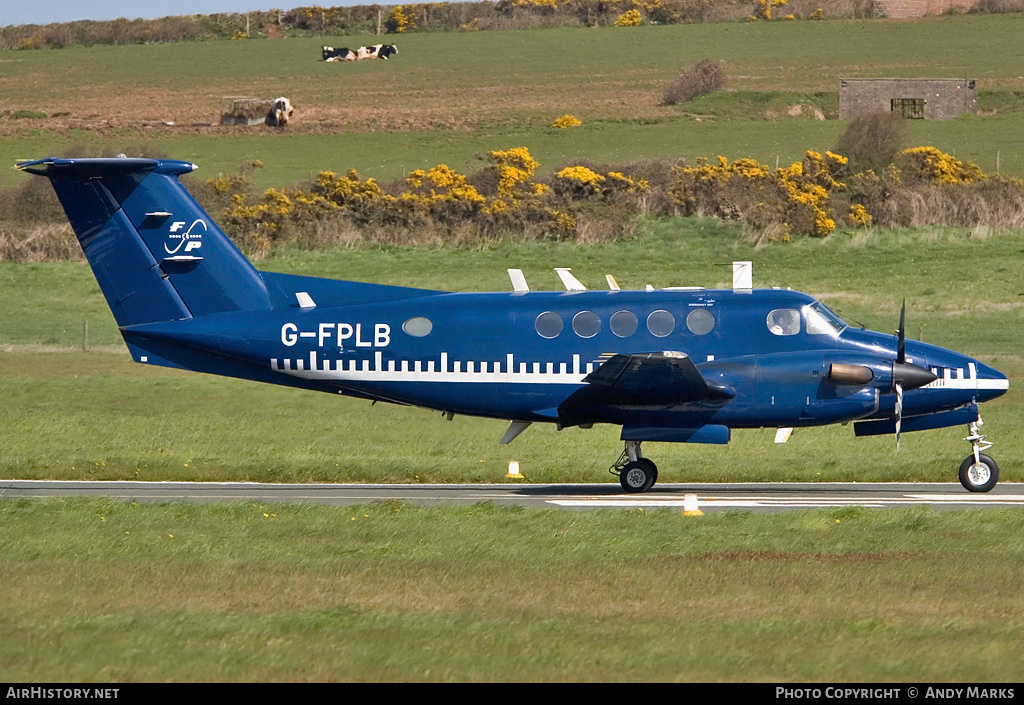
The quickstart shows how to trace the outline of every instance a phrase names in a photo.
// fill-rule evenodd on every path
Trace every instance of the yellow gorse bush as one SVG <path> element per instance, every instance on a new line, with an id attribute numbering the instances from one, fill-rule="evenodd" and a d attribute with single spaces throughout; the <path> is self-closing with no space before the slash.
<path id="1" fill-rule="evenodd" d="M 243 180 L 222 175 L 206 182 L 217 195 L 233 194 L 227 214 L 229 224 L 248 234 L 241 239 L 252 255 L 261 256 L 274 241 L 286 237 L 293 227 L 337 214 L 345 215 L 356 224 L 380 223 L 404 227 L 425 227 L 432 223 L 452 228 L 462 223 L 475 223 L 480 228 L 511 228 L 530 222 L 558 235 L 570 234 L 576 227 L 576 216 L 557 207 L 560 197 L 547 184 L 531 180 L 539 164 L 524 147 L 489 152 L 487 158 L 497 177 L 497 194 L 490 197 L 484 195 L 462 174 L 446 164 L 440 164 L 428 170 L 417 169 L 409 173 L 401 184 L 405 189 L 396 192 L 393 184 L 387 191 L 373 178 L 362 179 L 354 169 L 342 176 L 332 171 L 321 171 L 308 189 L 267 190 L 252 204 L 241 193 Z M 587 182 L 600 183 L 606 178 L 583 167 L 576 167 L 572 173 L 583 176 Z M 612 178 L 620 189 L 637 188 L 632 180 L 620 173 Z"/>
<path id="2" fill-rule="evenodd" d="M 875 222 L 871 207 L 883 208 L 895 188 L 909 188 L 915 184 L 938 185 L 968 185 L 983 182 L 988 178 L 975 163 L 960 161 L 929 145 L 905 150 L 896 164 L 890 165 L 881 176 L 869 171 L 849 175 L 845 182 L 839 179 L 839 173 L 847 173 L 848 159 L 841 154 L 808 150 L 803 160 L 773 171 L 751 159 L 740 159 L 731 163 L 720 155 L 714 165 L 703 159 L 695 166 L 676 170 L 679 177 L 668 191 L 684 214 L 708 214 L 730 219 L 740 219 L 762 229 L 774 224 L 782 226 L 785 233 L 825 236 L 836 229 L 836 213 L 845 214 L 845 221 L 852 226 L 865 227 Z"/>
<path id="3" fill-rule="evenodd" d="M 637 214 L 650 212 L 654 202 L 660 214 L 703 215 L 739 221 L 783 241 L 793 235 L 825 236 L 835 231 L 838 219 L 853 227 L 909 223 L 905 205 L 925 189 L 931 199 L 948 192 L 952 205 L 977 196 L 998 207 L 1024 202 L 1024 182 L 996 175 L 986 176 L 976 164 L 959 161 L 931 146 L 908 149 L 879 175 L 870 170 L 851 174 L 846 156 L 829 151 L 808 150 L 801 160 L 774 170 L 752 158 L 699 160 L 694 165 L 649 172 L 656 177 L 656 193 L 647 181 L 624 171 L 579 164 L 567 166 L 544 178 L 535 176 L 540 166 L 525 147 L 487 152 L 487 165 L 470 178 L 445 164 L 409 172 L 404 179 L 383 185 L 352 170 L 343 175 L 322 170 L 310 186 L 252 193 L 244 175 L 221 175 L 207 181 L 208 194 L 226 209 L 226 225 L 249 253 L 260 257 L 275 242 L 294 237 L 297 229 L 339 218 L 352 225 L 380 232 L 387 228 L 434 233 L 436 238 L 531 232 L 535 236 L 591 236 L 600 223 L 607 234 Z"/>
<path id="4" fill-rule="evenodd" d="M 404 33 L 408 30 L 415 29 L 417 25 L 415 20 L 416 14 L 416 10 L 415 5 L 404 6 L 400 5 L 393 8 L 390 12 L 385 25 L 387 33 Z"/>
<path id="5" fill-rule="evenodd" d="M 871 225 L 873 219 L 863 204 L 854 204 L 850 206 L 847 218 L 848 222 L 852 225 L 866 227 Z"/>
<path id="6" fill-rule="evenodd" d="M 635 9 L 630 9 L 620 15 L 614 22 L 614 26 L 619 27 L 639 26 L 642 21 L 642 16 L 639 10 Z"/>
<path id="7" fill-rule="evenodd" d="M 499 176 L 498 191 L 499 195 L 514 200 L 516 191 L 520 185 L 528 181 L 539 166 L 539 162 L 532 158 L 527 148 L 521 147 L 503 151 L 490 151 L 487 155 L 488 161 L 497 169 Z"/>
<path id="8" fill-rule="evenodd" d="M 569 114 L 565 114 L 556 119 L 553 123 L 552 127 L 563 129 L 579 126 L 582 124 L 580 120 L 574 116 Z"/>
<path id="9" fill-rule="evenodd" d="M 572 181 L 590 186 L 599 184 L 605 180 L 604 177 L 586 167 L 580 166 L 571 166 L 563 169 L 556 174 L 556 178 Z"/>
<path id="10" fill-rule="evenodd" d="M 978 166 L 971 162 L 962 162 L 932 146 L 923 146 L 905 150 L 902 154 L 909 164 L 913 176 L 935 184 L 957 184 L 983 181 L 986 177 Z"/>
<path id="11" fill-rule="evenodd" d="M 826 156 L 809 150 L 803 161 L 773 171 L 753 159 L 746 158 L 730 163 L 724 156 L 718 156 L 716 165 L 700 159 L 697 165 L 676 170 L 680 177 L 670 189 L 670 194 L 686 214 L 709 213 L 732 219 L 745 219 L 763 227 L 771 223 L 782 223 L 786 229 L 800 234 L 826 235 L 836 228 L 827 202 L 831 193 L 844 187 L 833 176 L 835 168 L 845 163 L 845 158 L 827 151 Z"/>
<path id="12" fill-rule="evenodd" d="M 757 0 L 757 4 L 753 13 L 747 17 L 747 22 L 752 22 L 760 20 L 771 21 L 773 18 L 773 9 L 777 7 L 781 7 L 788 4 L 788 0 Z M 793 15 L 788 15 L 785 19 L 793 19 Z"/>
<path id="13" fill-rule="evenodd" d="M 600 194 L 602 190 L 602 186 L 605 181 L 605 177 L 584 166 L 573 166 L 562 169 L 555 176 L 553 186 L 554 190 L 561 195 L 568 196 L 577 199 Z"/>

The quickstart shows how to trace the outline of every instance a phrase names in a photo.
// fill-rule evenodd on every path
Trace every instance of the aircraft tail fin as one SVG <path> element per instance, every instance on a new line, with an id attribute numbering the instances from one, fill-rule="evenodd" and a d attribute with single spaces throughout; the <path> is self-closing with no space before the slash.
<path id="1" fill-rule="evenodd" d="M 263 278 L 184 188 L 177 178 L 197 168 L 193 164 L 180 161 L 121 157 L 94 159 L 47 159 L 18 163 L 19 170 L 49 177 L 119 326 L 185 319 L 223 312 L 272 308 L 271 297 Z"/>

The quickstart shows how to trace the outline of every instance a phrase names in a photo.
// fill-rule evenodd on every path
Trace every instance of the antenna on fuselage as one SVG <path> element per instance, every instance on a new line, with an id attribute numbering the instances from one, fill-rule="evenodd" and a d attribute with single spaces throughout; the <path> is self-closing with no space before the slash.
<path id="1" fill-rule="evenodd" d="M 558 274 L 567 291 L 587 291 L 587 288 L 577 279 L 571 274 L 571 268 L 557 267 L 559 268 L 554 268 Z"/>
<path id="2" fill-rule="evenodd" d="M 606 280 L 611 291 L 620 291 L 620 288 L 615 279 L 611 274 L 606 275 Z"/>
<path id="3" fill-rule="evenodd" d="M 752 290 L 752 261 L 732 261 L 733 277 L 733 283 L 732 288 L 735 290 Z"/>
<path id="4" fill-rule="evenodd" d="M 523 271 L 520 269 L 508 269 L 507 271 L 515 292 L 529 292 L 530 290 L 525 278 Z"/>

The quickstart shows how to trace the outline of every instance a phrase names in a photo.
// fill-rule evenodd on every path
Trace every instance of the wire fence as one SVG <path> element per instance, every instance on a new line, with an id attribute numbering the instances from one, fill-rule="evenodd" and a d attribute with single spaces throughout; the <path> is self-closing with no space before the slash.
<path id="1" fill-rule="evenodd" d="M 46 348 L 91 351 L 125 348 L 116 325 L 112 318 L 65 320 L 41 320 L 37 318 L 0 319 L 0 350 L 12 351 L 22 348 Z"/>

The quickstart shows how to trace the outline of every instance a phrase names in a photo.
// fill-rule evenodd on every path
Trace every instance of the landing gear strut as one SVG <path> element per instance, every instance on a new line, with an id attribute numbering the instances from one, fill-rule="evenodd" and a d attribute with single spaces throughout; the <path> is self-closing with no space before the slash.
<path id="1" fill-rule="evenodd" d="M 972 454 L 966 457 L 959 468 L 959 479 L 961 483 L 969 492 L 987 492 L 994 488 L 998 480 L 998 466 L 992 458 L 982 452 L 990 448 L 993 444 L 984 440 L 986 436 L 979 433 L 980 428 L 983 424 L 979 414 L 978 420 L 969 424 L 969 436 L 964 439 L 972 444 Z"/>
<path id="2" fill-rule="evenodd" d="M 625 449 L 616 463 L 610 469 L 610 473 L 618 475 L 622 488 L 628 493 L 640 493 L 648 491 L 655 484 L 658 474 L 656 465 L 650 460 L 641 456 L 640 441 L 625 441 Z"/>

